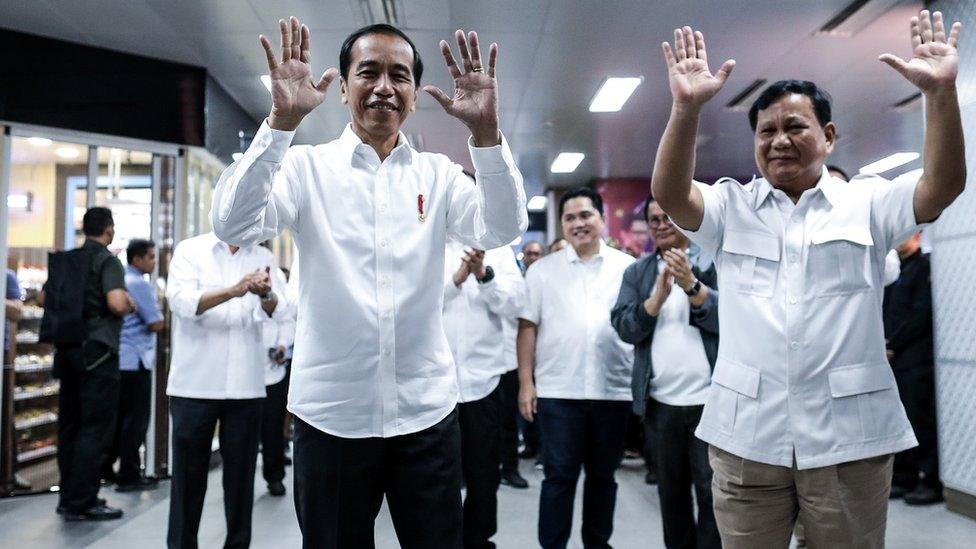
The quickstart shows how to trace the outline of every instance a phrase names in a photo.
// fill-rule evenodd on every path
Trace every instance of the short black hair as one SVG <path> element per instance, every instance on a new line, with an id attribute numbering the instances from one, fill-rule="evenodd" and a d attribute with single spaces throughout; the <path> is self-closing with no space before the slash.
<path id="1" fill-rule="evenodd" d="M 827 164 L 826 167 L 828 171 L 837 172 L 842 175 L 845 181 L 849 181 L 850 178 L 847 172 L 841 168 L 835 165 L 831 164 Z"/>
<path id="2" fill-rule="evenodd" d="M 136 259 L 145 256 L 150 250 L 155 248 L 155 244 L 153 241 L 145 239 L 134 239 L 129 242 L 126 251 L 127 263 L 131 264 Z"/>
<path id="3" fill-rule="evenodd" d="M 115 226 L 111 210 L 104 207 L 92 207 L 87 210 L 83 217 L 82 229 L 85 236 L 92 237 L 98 237 L 103 235 L 109 227 Z"/>
<path id="4" fill-rule="evenodd" d="M 648 218 L 649 216 L 648 212 L 650 204 L 656 201 L 652 195 L 648 195 L 648 196 L 644 203 L 643 208 L 643 215 L 645 221 L 650 222 Z"/>
<path id="5" fill-rule="evenodd" d="M 413 52 L 413 66 L 412 71 L 415 87 L 419 88 L 423 71 L 423 64 L 417 49 L 415 45 L 412 41 L 403 31 L 389 24 L 373 24 L 361 28 L 355 31 L 346 38 L 341 47 L 339 61 L 340 76 L 347 79 L 352 59 L 352 49 L 356 41 L 361 37 L 374 34 L 384 34 L 401 38 L 409 44 Z"/>
<path id="6" fill-rule="evenodd" d="M 756 131 L 758 112 L 767 108 L 783 96 L 796 93 L 807 96 L 811 102 L 816 116 L 821 127 L 826 126 L 831 120 L 831 98 L 829 94 L 812 82 L 803 80 L 781 80 L 767 87 L 755 101 L 750 108 L 748 116 L 752 130 Z"/>
<path id="7" fill-rule="evenodd" d="M 601 195 L 591 188 L 585 187 L 576 187 L 565 192 L 561 197 L 558 212 L 561 220 L 565 203 L 574 198 L 589 198 L 593 206 L 602 216 L 604 212 L 603 209 L 603 201 Z"/>

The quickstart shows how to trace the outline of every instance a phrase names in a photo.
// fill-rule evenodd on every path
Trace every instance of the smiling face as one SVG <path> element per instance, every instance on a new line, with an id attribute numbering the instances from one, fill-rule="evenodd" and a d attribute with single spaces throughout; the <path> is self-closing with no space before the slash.
<path id="1" fill-rule="evenodd" d="M 761 174 L 775 187 L 796 198 L 805 190 L 815 187 L 821 176 L 823 166 L 828 155 L 832 152 L 836 137 L 836 129 L 832 122 L 822 127 L 819 123 L 809 97 L 802 94 L 793 93 L 785 95 L 757 113 L 755 139 L 755 159 Z"/>
<path id="2" fill-rule="evenodd" d="M 648 224 L 651 229 L 651 233 L 658 251 L 661 252 L 674 248 L 682 250 L 688 247 L 689 242 L 687 238 L 675 228 L 669 217 L 657 203 L 653 201 L 648 205 L 647 214 Z"/>
<path id="3" fill-rule="evenodd" d="M 359 136 L 368 136 L 373 139 L 382 140 L 395 136 L 409 114 L 414 110 L 417 93 L 412 70 L 413 62 L 413 51 L 410 45 L 400 37 L 386 34 L 370 34 L 361 37 L 352 45 L 349 73 L 341 78 L 340 85 L 342 102 L 348 105 L 352 116 L 353 128 Z"/>
<path id="4" fill-rule="evenodd" d="M 594 206 L 589 197 L 575 197 L 565 202 L 561 219 L 563 233 L 568 242 L 578 251 L 582 247 L 596 244 L 599 240 L 604 228 L 604 220 L 601 214 Z"/>

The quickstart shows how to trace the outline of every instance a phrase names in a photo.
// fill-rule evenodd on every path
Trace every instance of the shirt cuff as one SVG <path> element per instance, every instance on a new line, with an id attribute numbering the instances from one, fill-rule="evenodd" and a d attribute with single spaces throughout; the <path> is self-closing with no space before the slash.
<path id="1" fill-rule="evenodd" d="M 487 175 L 490 174 L 509 173 L 514 168 L 515 164 L 513 157 L 504 135 L 500 130 L 501 140 L 499 145 L 488 147 L 475 147 L 472 135 L 468 140 L 468 146 L 475 172 Z"/>
<path id="2" fill-rule="evenodd" d="M 276 163 L 280 163 L 283 159 L 295 135 L 295 131 L 290 131 L 278 130 L 271 128 L 266 118 L 257 131 L 247 152 L 252 155 L 257 159 Z"/>

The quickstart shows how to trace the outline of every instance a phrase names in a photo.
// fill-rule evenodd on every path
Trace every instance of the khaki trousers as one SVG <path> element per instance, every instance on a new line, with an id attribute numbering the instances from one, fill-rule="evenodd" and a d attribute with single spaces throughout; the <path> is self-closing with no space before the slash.
<path id="1" fill-rule="evenodd" d="M 713 471 L 712 488 L 715 514 L 724 549 L 771 549 L 788 548 L 796 521 L 804 525 L 807 546 L 813 549 L 838 548 L 884 548 L 888 497 L 891 483 L 893 456 L 887 455 L 808 470 L 764 464 L 742 458 L 710 445 L 709 458 Z"/>

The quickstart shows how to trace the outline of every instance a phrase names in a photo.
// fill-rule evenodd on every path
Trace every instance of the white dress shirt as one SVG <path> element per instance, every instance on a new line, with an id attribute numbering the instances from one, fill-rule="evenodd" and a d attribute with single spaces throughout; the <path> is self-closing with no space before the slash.
<path id="1" fill-rule="evenodd" d="M 653 372 L 649 395 L 657 401 L 672 406 L 699 406 L 705 403 L 710 383 L 711 371 L 699 328 L 690 324 L 691 305 L 688 296 L 674 280 L 672 289 L 657 315 L 651 347 L 651 361 Z M 658 273 L 663 272 L 667 265 L 666 261 L 658 259 Z"/>
<path id="2" fill-rule="evenodd" d="M 261 398 L 265 396 L 264 368 L 268 357 L 262 338 L 262 323 L 287 314 L 287 304 L 284 296 L 283 279 L 272 279 L 272 289 L 278 297 L 278 303 L 271 318 L 261 308 L 260 297 L 251 293 L 227 301 L 200 314 L 196 314 L 201 295 L 205 292 L 229 287 L 237 283 L 247 274 L 268 267 L 277 272 L 271 251 L 259 246 L 242 247 L 233 255 L 227 244 L 220 241 L 211 232 L 182 241 L 177 245 L 170 263 L 166 291 L 172 313 L 171 357 L 167 391 L 170 396 L 207 399 L 238 399 Z"/>
<path id="3" fill-rule="evenodd" d="M 456 372 L 442 326 L 445 244 L 448 233 L 481 250 L 507 245 L 527 228 L 527 217 L 522 179 L 506 143 L 479 149 L 469 144 L 477 185 L 462 173 L 462 168 L 443 155 L 414 151 L 402 134 L 390 156 L 381 162 L 374 149 L 361 141 L 348 125 L 339 139 L 319 146 L 290 146 L 294 132 L 272 130 L 265 121 L 242 158 L 226 169 L 217 184 L 211 215 L 216 235 L 232 243 L 258 242 L 289 228 L 300 252 L 298 318 L 288 409 L 300 419 L 329 434 L 348 438 L 389 437 L 420 431 L 439 422 L 454 410 L 458 396 Z"/>
<path id="4" fill-rule="evenodd" d="M 586 262 L 581 260 L 571 245 L 534 262 L 525 277 L 527 296 L 525 305 L 519 317 L 537 325 L 534 371 L 537 397 L 544 398 L 630 401 L 633 364 L 633 346 L 622 341 L 610 323 L 610 311 L 616 302 L 624 272 L 635 258 L 601 243 L 599 253 Z"/>
<path id="5" fill-rule="evenodd" d="M 478 283 L 472 273 L 459 287 L 454 284 L 454 274 L 460 265 L 466 246 L 450 237 L 446 246 L 444 308 L 444 327 L 457 369 L 460 402 L 472 402 L 488 396 L 497 386 L 501 376 L 507 369 L 504 336 L 504 320 L 518 313 L 524 298 L 524 283 L 511 247 L 506 246 L 485 251 L 484 264 L 493 268 L 495 278 L 485 283 Z"/>
<path id="6" fill-rule="evenodd" d="M 788 467 L 795 463 L 801 470 L 899 452 L 917 444 L 900 400 L 891 368 L 886 360 L 881 309 L 886 253 L 918 228 L 914 213 L 915 182 L 889 182 L 877 176 L 855 178 L 856 186 L 831 177 L 825 168 L 817 187 L 804 192 L 796 204 L 762 178 L 745 185 L 727 179 L 710 186 L 695 182 L 704 197 L 704 218 L 698 231 L 683 231 L 705 250 L 714 253 L 722 302 L 719 310 L 721 341 L 709 396 L 696 435 L 705 441 L 746 459 Z"/>
<path id="7" fill-rule="evenodd" d="M 278 363 L 268 355 L 269 349 L 275 349 L 280 346 L 286 348 L 286 358 L 288 348 L 294 344 L 295 324 L 293 308 L 289 308 L 288 314 L 276 314 L 274 319 L 262 324 L 263 345 L 266 352 L 265 375 L 265 386 L 277 384 L 283 380 L 287 372 L 286 365 Z M 286 301 L 292 303 L 289 292 L 288 281 L 280 269 L 275 269 L 276 277 L 273 283 L 273 287 L 284 289 L 281 293 L 285 296 Z"/>

